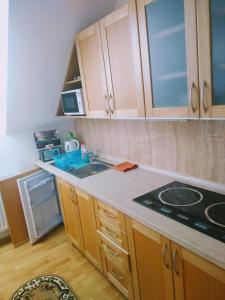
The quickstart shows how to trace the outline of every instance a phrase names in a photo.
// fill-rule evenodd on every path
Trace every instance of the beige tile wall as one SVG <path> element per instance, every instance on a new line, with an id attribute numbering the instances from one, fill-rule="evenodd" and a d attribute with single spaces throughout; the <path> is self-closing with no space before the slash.
<path id="1" fill-rule="evenodd" d="M 84 141 L 88 148 L 110 155 L 124 159 L 150 165 L 154 167 L 211 180 L 216 182 L 225 183 L 225 121 L 161 121 L 115 120 L 102 120 L 80 119 L 75 121 L 75 128 L 77 136 Z"/>

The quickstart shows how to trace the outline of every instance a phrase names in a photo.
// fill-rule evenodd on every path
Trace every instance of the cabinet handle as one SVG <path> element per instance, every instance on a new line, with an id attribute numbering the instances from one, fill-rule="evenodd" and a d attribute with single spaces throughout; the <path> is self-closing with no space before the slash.
<path id="1" fill-rule="evenodd" d="M 163 254 L 163 261 L 166 268 L 169 269 L 169 263 L 167 262 L 166 255 L 168 253 L 169 249 L 167 244 L 164 245 Z"/>
<path id="2" fill-rule="evenodd" d="M 103 213 L 108 217 L 112 219 L 113 219 L 117 218 L 111 213 L 103 209 Z"/>
<path id="3" fill-rule="evenodd" d="M 113 115 L 114 111 L 113 98 L 112 94 L 110 94 L 109 99 L 109 103 L 111 112 Z"/>
<path id="4" fill-rule="evenodd" d="M 118 236 L 118 234 L 113 232 L 109 229 L 106 227 L 105 228 L 105 229 L 108 234 L 117 238 Z"/>
<path id="5" fill-rule="evenodd" d="M 105 110 L 108 115 L 109 113 L 109 107 L 108 98 L 106 94 L 105 95 L 104 99 L 105 103 Z"/>
<path id="6" fill-rule="evenodd" d="M 110 249 L 105 245 L 102 245 L 102 247 L 103 251 L 109 254 L 110 255 L 115 256 L 113 257 L 118 257 L 119 256 L 118 253 L 117 253 Z"/>
<path id="7" fill-rule="evenodd" d="M 77 204 L 77 202 L 75 190 L 71 188 L 70 194 L 71 200 L 74 204 Z"/>
<path id="8" fill-rule="evenodd" d="M 196 111 L 196 108 L 194 107 L 193 100 L 193 91 L 195 87 L 195 85 L 193 81 L 190 89 L 190 100 L 193 113 L 197 112 Z"/>
<path id="9" fill-rule="evenodd" d="M 111 272 L 114 277 L 120 280 L 123 280 L 124 278 L 124 277 L 120 275 L 112 269 Z"/>
<path id="10" fill-rule="evenodd" d="M 204 79 L 203 81 L 201 93 L 201 100 L 203 105 L 203 109 L 206 114 L 208 109 L 206 103 L 205 94 L 206 82 Z"/>
<path id="11" fill-rule="evenodd" d="M 177 276 L 180 276 L 179 270 L 177 268 L 177 258 L 179 255 L 178 251 L 176 250 L 178 249 L 176 249 L 173 256 L 173 264 L 175 272 Z"/>

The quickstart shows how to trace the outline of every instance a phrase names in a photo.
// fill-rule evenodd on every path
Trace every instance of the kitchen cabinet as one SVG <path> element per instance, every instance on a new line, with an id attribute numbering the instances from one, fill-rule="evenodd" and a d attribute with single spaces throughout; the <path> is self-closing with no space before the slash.
<path id="1" fill-rule="evenodd" d="M 133 278 L 135 299 L 162 299 L 197 300 L 218 300 L 225 299 L 225 270 L 202 258 L 188 250 L 162 236 L 158 233 L 146 227 L 138 222 L 127 217 L 127 222 L 129 246 L 131 257 L 131 264 L 133 271 Z"/>
<path id="2" fill-rule="evenodd" d="M 104 18 L 100 22 L 104 59 L 108 90 L 108 96 L 110 112 L 112 118 L 121 118 L 144 117 L 145 115 L 142 87 L 141 66 L 138 39 L 137 17 L 136 12 L 135 1 L 128 1 L 128 3 Z"/>
<path id="3" fill-rule="evenodd" d="M 173 242 L 171 243 L 173 262 L 174 270 L 173 274 L 174 278 L 175 295 L 176 299 L 183 300 L 220 300 L 225 299 L 225 271 L 222 269 L 189 251 Z"/>
<path id="4" fill-rule="evenodd" d="M 88 117 L 105 118 L 122 118 L 145 117 L 145 112 L 143 96 L 140 54 L 139 49 L 137 20 L 135 0 L 129 0 L 128 4 L 120 8 L 93 25 L 78 34 L 76 41 L 79 62 L 81 74 L 83 90 L 87 115 Z"/>
<path id="5" fill-rule="evenodd" d="M 195 0 L 185 0 L 181 1 L 173 0 L 169 1 L 161 0 L 137 0 L 141 53 L 143 73 L 146 113 L 146 117 L 157 118 L 199 118 L 199 102 L 198 79 L 197 35 L 196 16 Z"/>
<path id="6" fill-rule="evenodd" d="M 207 0 L 200 0 L 196 1 L 197 9 L 198 37 L 198 49 L 199 71 L 199 77 L 201 93 L 201 117 L 206 119 L 213 118 L 225 118 L 225 84 L 224 86 L 225 78 L 225 20 L 224 15 L 225 5 L 225 1 Z"/>
<path id="7" fill-rule="evenodd" d="M 78 203 L 79 210 L 82 229 L 84 245 L 84 252 L 87 257 L 91 260 L 98 269 L 102 270 L 100 251 L 100 240 L 96 230 L 97 230 L 95 217 L 93 200 L 91 196 L 84 192 L 76 188 L 76 195 Z"/>
<path id="8" fill-rule="evenodd" d="M 101 253 L 103 268 L 103 272 L 106 277 L 129 299 L 133 299 L 133 289 L 131 272 L 130 259 L 130 255 L 128 249 L 128 245 L 125 218 L 124 214 L 115 209 L 108 205 L 97 199 L 94 199 L 95 212 L 97 221 L 97 231 L 99 235 L 101 242 Z"/>
<path id="9" fill-rule="evenodd" d="M 66 232 L 71 241 L 79 250 L 83 251 L 84 249 L 83 238 L 82 234 L 80 217 L 79 213 L 78 202 L 76 196 L 75 188 L 68 183 L 59 179 L 57 181 L 59 193 L 60 195 L 60 201 L 63 214 L 64 223 Z"/>
<path id="10" fill-rule="evenodd" d="M 100 27 L 99 22 L 98 22 L 84 30 L 76 36 L 76 44 L 79 64 L 82 83 L 83 92 L 84 98 L 85 103 L 86 113 L 88 117 L 102 118 L 106 118 L 110 116 L 109 106 L 108 101 L 108 92 L 106 82 L 104 63 L 103 56 L 101 40 Z"/>
<path id="11" fill-rule="evenodd" d="M 131 256 L 131 261 L 133 273 L 133 279 L 135 299 L 150 300 L 148 299 L 165 300 L 170 300 L 174 299 L 172 265 L 170 245 L 170 241 L 160 236 L 160 234 L 152 230 L 129 218 L 127 218 L 128 235 L 129 245 Z"/>

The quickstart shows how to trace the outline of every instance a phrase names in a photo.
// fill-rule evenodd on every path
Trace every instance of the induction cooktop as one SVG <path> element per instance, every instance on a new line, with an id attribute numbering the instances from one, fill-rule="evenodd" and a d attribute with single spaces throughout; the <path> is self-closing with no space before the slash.
<path id="1" fill-rule="evenodd" d="M 225 243 L 225 195 L 217 193 L 182 183 L 177 181 L 175 181 L 153 191 L 132 200 L 144 206 L 181 223 Z"/>

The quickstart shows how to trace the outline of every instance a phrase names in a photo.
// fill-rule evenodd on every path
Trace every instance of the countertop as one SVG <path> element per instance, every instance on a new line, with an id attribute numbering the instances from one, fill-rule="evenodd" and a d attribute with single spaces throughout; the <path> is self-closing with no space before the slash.
<path id="1" fill-rule="evenodd" d="M 151 170 L 140 168 L 124 173 L 112 169 L 81 179 L 60 170 L 48 163 L 37 161 L 36 165 L 48 171 L 58 177 L 81 189 L 135 219 L 148 227 L 153 229 L 182 246 L 225 269 L 225 243 L 218 241 L 169 218 L 142 206 L 132 201 L 135 198 L 176 180 L 186 182 L 181 178 L 173 177 Z M 218 185 L 218 190 L 215 189 L 216 184 L 207 188 L 225 194 L 225 185 Z M 197 186 L 205 188 L 206 184 L 199 184 L 199 181 L 194 182 L 193 178 L 191 184 Z"/>

